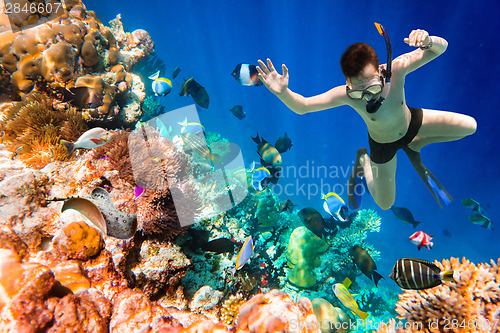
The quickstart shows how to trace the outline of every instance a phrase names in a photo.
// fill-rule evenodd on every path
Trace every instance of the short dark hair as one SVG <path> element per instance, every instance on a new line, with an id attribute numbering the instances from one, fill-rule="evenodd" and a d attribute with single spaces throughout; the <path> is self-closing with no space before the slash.
<path id="1" fill-rule="evenodd" d="M 379 65 L 379 60 L 377 55 L 375 51 L 372 47 L 365 43 L 360 42 L 350 45 L 343 54 L 340 61 L 341 67 L 343 74 L 347 77 L 355 77 L 360 74 L 367 64 L 372 64 L 377 70 Z"/>

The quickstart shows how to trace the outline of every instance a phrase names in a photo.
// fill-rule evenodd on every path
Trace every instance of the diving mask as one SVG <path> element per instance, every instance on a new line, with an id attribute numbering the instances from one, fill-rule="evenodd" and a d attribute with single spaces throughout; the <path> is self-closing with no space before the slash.
<path id="1" fill-rule="evenodd" d="M 346 93 L 351 99 L 358 100 L 364 99 L 368 101 L 372 100 L 376 96 L 382 93 L 384 85 L 384 81 L 382 76 L 376 76 L 365 84 L 363 88 L 355 89 L 351 88 L 346 84 Z M 368 94 L 369 98 L 365 99 Z"/>

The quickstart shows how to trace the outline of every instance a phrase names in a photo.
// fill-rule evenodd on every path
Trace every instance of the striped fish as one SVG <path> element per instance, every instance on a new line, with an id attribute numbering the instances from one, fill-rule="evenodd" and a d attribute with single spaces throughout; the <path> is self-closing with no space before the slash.
<path id="1" fill-rule="evenodd" d="M 390 278 L 394 280 L 402 289 L 421 290 L 435 287 L 441 284 L 443 280 L 446 281 L 453 281 L 453 270 L 448 270 L 444 272 L 441 272 L 440 268 L 435 265 L 434 264 L 422 259 L 412 258 L 402 258 L 397 261 L 393 268 Z"/>
<path id="2" fill-rule="evenodd" d="M 358 305 L 350 293 L 347 289 L 352 283 L 349 278 L 346 277 L 343 283 L 336 283 L 333 287 L 333 291 L 336 296 L 344 306 L 348 308 L 353 314 L 357 315 L 364 321 L 369 315 L 369 314 L 360 310 Z"/>

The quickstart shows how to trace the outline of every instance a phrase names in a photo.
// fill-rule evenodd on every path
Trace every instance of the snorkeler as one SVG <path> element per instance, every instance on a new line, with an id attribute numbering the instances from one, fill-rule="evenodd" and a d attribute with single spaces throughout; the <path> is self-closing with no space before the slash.
<path id="1" fill-rule="evenodd" d="M 466 115 L 450 112 L 408 107 L 405 102 L 404 86 L 405 76 L 440 55 L 446 50 L 448 43 L 444 38 L 429 35 L 427 31 L 416 29 L 403 42 L 418 48 L 392 60 L 392 51 L 389 38 L 384 28 L 376 23 L 379 32 L 386 40 L 388 56 L 387 64 L 379 65 L 378 56 L 372 47 L 364 43 L 357 43 L 348 47 L 341 58 L 341 68 L 346 78 L 346 84 L 334 88 L 322 94 L 306 98 L 288 89 L 289 77 L 287 66 L 282 65 L 283 76 L 277 72 L 269 58 L 266 65 L 260 60 L 257 68 L 260 78 L 266 87 L 294 112 L 300 115 L 345 105 L 351 106 L 363 119 L 367 126 L 369 136 L 370 156 L 366 148 L 359 148 L 349 183 L 349 204 L 356 210 L 359 205 L 353 191 L 357 179 L 364 176 L 369 191 L 376 203 L 384 210 L 389 209 L 395 201 L 395 177 L 397 161 L 396 151 L 403 148 L 417 172 L 442 208 L 439 198 L 446 203 L 452 202 L 452 198 L 436 178 L 423 164 L 420 157 L 420 149 L 429 143 L 453 141 L 475 133 L 477 125 L 475 119 Z"/>

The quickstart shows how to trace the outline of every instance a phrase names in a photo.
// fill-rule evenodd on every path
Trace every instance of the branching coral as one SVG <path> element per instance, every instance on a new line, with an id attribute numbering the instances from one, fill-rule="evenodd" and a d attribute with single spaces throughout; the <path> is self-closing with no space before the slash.
<path id="1" fill-rule="evenodd" d="M 476 266 L 467 259 L 449 258 L 451 259 L 435 263 L 442 271 L 451 269 L 455 271 L 455 282 L 446 282 L 437 287 L 420 291 L 407 291 L 398 297 L 401 298 L 395 306 L 400 319 L 405 319 L 412 326 L 412 330 L 405 330 L 401 332 L 491 332 L 499 331 L 500 311 L 500 258 L 496 262 L 491 260 L 490 264 L 482 263 Z"/>
<path id="2" fill-rule="evenodd" d="M 236 318 L 239 312 L 239 307 L 247 301 L 243 298 L 243 295 L 239 293 L 235 295 L 231 295 L 228 299 L 224 301 L 220 310 L 220 320 L 229 326 L 234 326 Z"/>
<path id="3" fill-rule="evenodd" d="M 69 158 L 64 147 L 59 144 L 60 139 L 70 140 L 74 140 L 86 130 L 86 125 L 81 115 L 71 108 L 60 111 L 53 109 L 51 101 L 41 93 L 31 93 L 23 97 L 23 101 L 14 103 L 7 109 L 4 115 L 4 119 L 0 121 L 0 129 L 4 132 L 3 141 L 8 150 L 16 153 L 18 157 L 28 165 L 40 168 L 54 160 L 66 160 Z"/>

